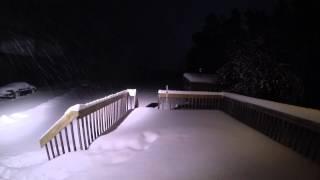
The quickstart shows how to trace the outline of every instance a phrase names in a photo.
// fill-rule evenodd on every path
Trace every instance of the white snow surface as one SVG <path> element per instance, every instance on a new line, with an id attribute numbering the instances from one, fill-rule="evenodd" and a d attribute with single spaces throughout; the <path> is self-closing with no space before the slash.
<path id="1" fill-rule="evenodd" d="M 40 90 L 36 93 L 26 97 L 17 100 L 0 102 L 0 156 L 17 155 L 33 151 L 39 151 L 40 147 L 39 140 L 42 134 L 48 130 L 65 112 L 69 107 L 75 104 L 84 104 L 98 98 L 111 94 L 110 91 L 103 88 L 96 87 L 92 91 L 91 88 L 77 88 L 64 90 L 60 92 L 62 94 L 58 94 Z M 81 105 L 77 105 L 80 107 L 74 106 L 80 108 Z"/>
<path id="2" fill-rule="evenodd" d="M 75 179 L 84 180 L 124 179 L 137 180 L 149 179 L 166 180 L 173 180 L 237 179 L 306 179 L 311 180 L 320 178 L 320 167 L 300 156 L 294 152 L 241 123 L 220 111 L 199 110 L 191 111 L 165 111 L 148 108 L 138 108 L 132 112 L 120 126 L 114 131 L 97 139 L 87 151 L 79 151 L 66 154 L 50 161 L 46 161 L 45 152 L 39 151 L 25 153 L 20 155 L 0 158 L 0 179 L 25 180 L 71 180 Z"/>

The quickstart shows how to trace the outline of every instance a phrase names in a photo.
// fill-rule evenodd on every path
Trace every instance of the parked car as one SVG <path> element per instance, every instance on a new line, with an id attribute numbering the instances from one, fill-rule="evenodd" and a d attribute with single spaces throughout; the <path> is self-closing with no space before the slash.
<path id="1" fill-rule="evenodd" d="M 0 98 L 17 98 L 18 96 L 22 96 L 28 94 L 34 93 L 37 89 L 36 87 L 26 82 L 14 82 L 0 87 Z"/>

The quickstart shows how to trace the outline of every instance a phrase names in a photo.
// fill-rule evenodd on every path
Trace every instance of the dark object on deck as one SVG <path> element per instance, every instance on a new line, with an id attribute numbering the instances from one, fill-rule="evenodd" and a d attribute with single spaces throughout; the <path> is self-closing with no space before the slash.
<path id="1" fill-rule="evenodd" d="M 157 108 L 158 107 L 158 103 L 154 102 L 149 104 L 145 107 Z"/>

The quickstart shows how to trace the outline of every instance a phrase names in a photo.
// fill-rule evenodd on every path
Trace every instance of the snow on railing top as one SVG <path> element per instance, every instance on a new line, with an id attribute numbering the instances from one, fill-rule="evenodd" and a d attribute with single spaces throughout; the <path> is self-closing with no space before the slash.
<path id="1" fill-rule="evenodd" d="M 292 105 L 276 102 L 268 100 L 260 99 L 246 96 L 227 92 L 216 92 L 194 91 L 187 91 L 163 90 L 159 90 L 158 93 L 159 97 L 169 97 L 167 98 L 174 97 L 180 97 L 201 96 L 208 96 L 217 95 L 240 101 L 241 102 L 247 103 L 259 106 L 268 109 L 272 110 L 286 114 L 296 117 L 304 119 L 309 120 L 316 123 L 320 123 L 320 112 L 319 110 Z"/>
<path id="2" fill-rule="evenodd" d="M 73 120 L 77 118 L 81 113 L 82 112 L 92 108 L 115 98 L 121 96 L 128 94 L 129 96 L 134 97 L 134 103 L 136 100 L 136 89 L 127 89 L 114 94 L 109 95 L 99 99 L 83 104 L 77 104 L 72 106 L 67 109 L 60 119 L 55 122 L 41 137 L 40 140 L 40 144 L 42 148 L 50 139 L 51 139 L 56 135 Z"/>
<path id="3" fill-rule="evenodd" d="M 196 95 L 204 96 L 219 95 L 223 95 L 223 93 L 221 92 L 213 92 L 197 91 L 184 91 L 168 90 L 158 90 L 158 95 L 161 97 L 166 97 L 166 94 L 168 94 L 171 96 L 169 97 L 184 96 L 198 96 Z"/>
<path id="4" fill-rule="evenodd" d="M 269 109 L 283 113 L 296 117 L 312 121 L 318 123 L 320 123 L 320 111 L 315 109 L 307 108 L 293 105 L 276 102 L 268 100 L 260 99 L 241 95 L 237 94 L 224 92 L 223 95 L 226 97 L 237 100 L 243 102 L 252 104 Z"/>

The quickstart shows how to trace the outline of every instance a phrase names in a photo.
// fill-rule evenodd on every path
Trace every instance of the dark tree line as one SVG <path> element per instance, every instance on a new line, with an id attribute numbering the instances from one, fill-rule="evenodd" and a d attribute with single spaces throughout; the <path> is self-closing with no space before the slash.
<path id="1" fill-rule="evenodd" d="M 317 20 L 319 5 L 316 0 L 305 1 L 301 0 L 278 0 L 274 6 L 274 11 L 270 14 L 266 14 L 265 12 L 251 9 L 245 11 L 233 10 L 229 17 L 223 17 L 212 14 L 207 17 L 202 31 L 194 34 L 193 39 L 194 44 L 187 55 L 188 71 L 198 72 L 199 67 L 210 73 L 217 73 L 220 78 L 219 84 L 221 89 L 232 91 L 248 95 L 279 101 L 320 108 L 320 99 L 318 83 L 320 75 L 318 68 L 320 57 L 319 53 L 320 49 L 319 43 L 320 37 L 320 21 Z M 262 87 L 261 82 L 267 82 L 269 87 L 262 90 L 256 87 Z M 252 78 L 258 79 L 259 81 L 253 81 Z"/>

